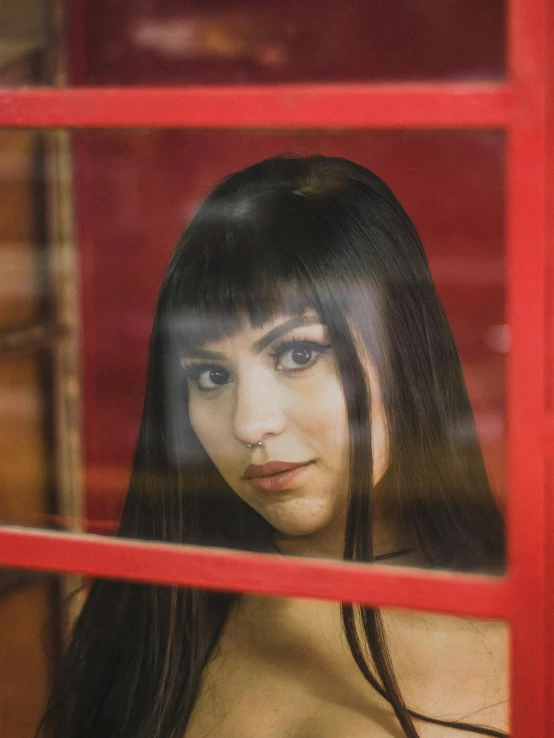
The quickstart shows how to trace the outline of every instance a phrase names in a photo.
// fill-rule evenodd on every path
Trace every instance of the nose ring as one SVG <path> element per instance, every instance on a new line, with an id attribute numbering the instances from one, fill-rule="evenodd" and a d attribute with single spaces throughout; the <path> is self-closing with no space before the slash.
<path id="1" fill-rule="evenodd" d="M 247 448 L 251 448 L 255 446 L 262 446 L 262 442 L 261 438 L 254 444 L 245 444 Z"/>

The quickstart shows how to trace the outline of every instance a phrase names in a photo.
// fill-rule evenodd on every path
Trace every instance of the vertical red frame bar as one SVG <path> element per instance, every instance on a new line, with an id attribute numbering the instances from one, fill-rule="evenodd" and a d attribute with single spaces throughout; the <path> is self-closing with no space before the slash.
<path id="1" fill-rule="evenodd" d="M 547 369 L 546 382 L 546 494 L 548 502 L 546 507 L 547 523 L 547 577 L 546 588 L 547 603 L 546 613 L 554 613 L 554 431 L 554 4 L 549 2 L 546 9 L 546 70 L 545 74 L 546 94 L 546 153 L 545 157 L 546 173 L 546 268 L 545 275 L 547 332 L 546 337 L 546 365 Z M 546 725 L 554 725 L 554 659 L 547 659 Z M 547 625 L 545 648 L 547 654 L 554 654 L 554 617 L 550 615 Z"/>
<path id="2" fill-rule="evenodd" d="M 515 94 L 514 107 L 508 130 L 507 192 L 508 322 L 511 328 L 512 342 L 508 366 L 508 434 L 507 439 L 509 494 L 508 507 L 509 575 L 512 589 L 511 652 L 511 733 L 513 738 L 549 738 L 550 732 L 547 716 L 547 679 L 549 675 L 546 648 L 547 624 L 547 505 L 545 471 L 545 401 L 546 397 L 545 348 L 546 317 L 545 272 L 546 243 L 545 114 L 546 90 L 546 21 L 548 0 L 510 0 L 509 5 L 508 43 L 510 80 Z"/>

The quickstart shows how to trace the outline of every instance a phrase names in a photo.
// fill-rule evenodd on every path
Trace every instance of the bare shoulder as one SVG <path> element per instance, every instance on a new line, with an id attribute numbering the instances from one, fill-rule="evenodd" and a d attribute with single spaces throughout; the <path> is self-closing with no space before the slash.
<path id="1" fill-rule="evenodd" d="M 230 618 L 215 655 L 205 671 L 198 700 L 185 738 L 334 738 L 347 735 L 351 738 L 403 738 L 389 705 L 366 684 L 350 656 L 347 646 L 341 639 L 340 614 L 336 605 L 317 608 L 317 603 L 299 600 L 278 601 L 260 598 L 246 598 Z"/>
<path id="2" fill-rule="evenodd" d="M 473 723 L 507 731 L 509 684 L 508 654 L 509 650 L 509 628 L 503 621 L 487 621 L 462 618 L 456 616 L 389 611 L 384 616 L 386 629 L 399 683 L 407 703 L 416 711 L 449 720 Z M 421 733 L 424 738 L 443 738 L 445 729 L 422 724 Z"/>
<path id="3" fill-rule="evenodd" d="M 197 704 L 186 733 L 186 738 L 332 738 L 347 735 L 351 738 L 402 738 L 403 734 L 389 704 L 367 683 L 353 660 L 342 631 L 339 607 L 334 603 L 323 603 L 304 600 L 275 600 L 253 597 L 244 599 L 231 615 L 214 656 L 205 671 Z M 506 721 L 506 691 L 507 629 L 503 623 L 471 621 L 445 616 L 385 612 L 384 621 L 400 686 L 409 706 L 425 714 L 442 718 L 478 723 L 502 729 Z M 421 738 L 456 738 L 460 731 L 417 721 Z"/>

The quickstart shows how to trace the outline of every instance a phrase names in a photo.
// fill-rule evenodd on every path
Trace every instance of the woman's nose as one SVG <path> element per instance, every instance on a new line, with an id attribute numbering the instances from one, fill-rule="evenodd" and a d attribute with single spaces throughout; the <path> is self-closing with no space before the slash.
<path id="1" fill-rule="evenodd" d="M 282 432 L 285 422 L 285 414 L 278 387 L 271 380 L 260 377 L 254 381 L 237 385 L 233 418 L 233 432 L 238 441 L 244 444 L 256 444 L 258 440 L 269 434 L 276 435 Z"/>

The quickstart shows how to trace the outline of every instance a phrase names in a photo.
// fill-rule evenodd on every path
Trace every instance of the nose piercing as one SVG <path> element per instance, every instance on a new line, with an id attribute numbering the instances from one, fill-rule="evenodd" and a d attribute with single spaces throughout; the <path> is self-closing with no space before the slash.
<path id="1" fill-rule="evenodd" d="M 255 446 L 262 446 L 262 442 L 261 438 L 254 444 L 245 444 L 247 448 L 251 448 Z"/>

